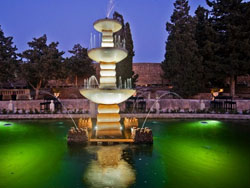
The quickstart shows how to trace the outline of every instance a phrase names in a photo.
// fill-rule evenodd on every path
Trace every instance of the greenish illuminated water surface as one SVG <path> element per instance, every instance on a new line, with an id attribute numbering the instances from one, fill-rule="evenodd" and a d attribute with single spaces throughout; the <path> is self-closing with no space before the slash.
<path id="1" fill-rule="evenodd" d="M 0 187 L 3 188 L 34 188 L 43 188 L 110 187 L 174 187 L 178 188 L 185 187 L 204 188 L 211 187 L 244 188 L 250 187 L 250 121 L 223 121 L 201 120 L 151 120 L 147 122 L 147 126 L 153 129 L 154 137 L 154 142 L 153 146 L 143 145 L 126 145 L 100 146 L 94 145 L 73 147 L 67 145 L 66 136 L 67 132 L 72 125 L 71 121 L 48 120 L 44 121 L 0 121 Z M 6 123 L 12 124 L 6 127 Z"/>

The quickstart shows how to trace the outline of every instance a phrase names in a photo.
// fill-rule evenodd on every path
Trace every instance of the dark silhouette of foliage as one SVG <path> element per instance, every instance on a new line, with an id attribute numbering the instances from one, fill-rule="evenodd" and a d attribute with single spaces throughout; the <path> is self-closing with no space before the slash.
<path id="1" fill-rule="evenodd" d="M 177 0 L 174 4 L 175 9 L 171 18 L 171 22 L 166 23 L 166 29 L 169 34 L 166 44 L 166 50 L 165 59 L 162 63 L 162 68 L 165 74 L 165 78 L 169 80 L 173 86 L 173 90 L 183 97 L 188 97 L 198 93 L 204 89 L 204 78 L 203 74 L 204 72 L 202 64 L 202 58 L 199 53 L 198 46 L 195 39 L 195 35 L 196 19 L 192 18 L 189 14 L 190 7 L 187 0 Z"/>
<path id="2" fill-rule="evenodd" d="M 11 82 L 15 80 L 18 68 L 18 63 L 16 51 L 17 50 L 16 46 L 13 46 L 13 37 L 6 37 L 0 26 L 0 82 L 5 83 Z"/>
<path id="3" fill-rule="evenodd" d="M 65 74 L 63 72 L 63 58 L 62 56 L 65 52 L 57 50 L 58 42 L 53 42 L 48 45 L 47 44 L 47 37 L 48 36 L 44 35 L 41 37 L 37 38 L 33 38 L 33 41 L 29 42 L 28 43 L 30 49 L 27 50 L 22 53 L 22 57 L 24 61 L 22 65 L 22 70 L 21 75 L 27 82 L 36 92 L 36 100 L 38 97 L 40 88 L 45 86 L 49 80 L 55 80 L 60 79 L 65 77 Z"/>
<path id="4" fill-rule="evenodd" d="M 219 76 L 225 79 L 230 78 L 230 92 L 232 96 L 235 96 L 235 88 L 237 75 L 238 76 L 249 74 L 250 66 L 250 27 L 250 23 L 249 19 L 250 13 L 249 3 L 250 2 L 246 3 L 241 0 L 212 0 L 214 1 L 207 0 L 207 4 L 211 7 L 210 15 L 211 15 L 209 20 L 215 34 L 213 38 L 211 37 L 209 41 L 214 47 L 210 53 L 210 62 L 212 62 L 214 67 L 214 73 Z"/>
<path id="5" fill-rule="evenodd" d="M 78 78 L 80 77 L 87 78 L 95 74 L 95 71 L 92 64 L 92 60 L 88 57 L 87 50 L 87 48 L 83 48 L 80 44 L 75 44 L 77 45 L 74 45 L 73 49 L 68 51 L 73 55 L 71 57 L 66 59 L 67 68 L 68 76 L 70 77 L 74 77 L 75 81 L 75 85 L 78 86 Z"/>
<path id="6" fill-rule="evenodd" d="M 133 68 L 133 58 L 135 54 L 134 52 L 134 48 L 133 43 L 132 36 L 129 23 L 124 24 L 124 19 L 122 15 L 117 12 L 114 12 L 113 17 L 113 19 L 117 20 L 121 23 L 122 27 L 123 28 L 114 35 L 120 35 L 121 40 L 125 39 L 126 42 L 125 47 L 128 52 L 128 56 L 123 60 L 117 64 L 116 71 L 117 81 L 121 75 L 122 81 L 123 81 L 129 78 L 132 78 L 132 82 L 134 86 L 138 78 L 138 75 L 134 75 Z"/>

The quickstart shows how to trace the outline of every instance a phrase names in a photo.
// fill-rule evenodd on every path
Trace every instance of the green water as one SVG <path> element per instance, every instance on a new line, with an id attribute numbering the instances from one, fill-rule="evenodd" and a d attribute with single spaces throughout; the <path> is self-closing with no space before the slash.
<path id="1" fill-rule="evenodd" d="M 0 121 L 0 188 L 59 188 L 104 187 L 174 187 L 179 188 L 183 187 L 206 188 L 246 188 L 250 187 L 250 121 L 216 121 L 208 120 L 204 122 L 200 120 L 151 120 L 145 125 L 153 129 L 154 137 L 154 142 L 153 146 L 141 145 L 130 145 L 96 146 L 96 145 L 72 147 L 67 146 L 66 134 L 72 124 L 71 121 L 47 120 L 45 121 Z M 7 123 L 11 123 L 11 126 L 3 126 Z"/>

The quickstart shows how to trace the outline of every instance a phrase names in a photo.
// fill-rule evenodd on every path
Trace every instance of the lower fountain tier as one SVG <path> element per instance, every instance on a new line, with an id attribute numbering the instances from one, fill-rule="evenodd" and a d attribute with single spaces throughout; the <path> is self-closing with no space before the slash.
<path id="1" fill-rule="evenodd" d="M 108 104 L 108 105 L 103 104 L 99 104 L 98 107 L 98 111 L 96 127 L 96 136 L 120 136 L 118 137 L 122 136 L 121 126 L 120 121 L 119 106 L 116 104 L 111 104 L 113 105 Z"/>
<path id="2" fill-rule="evenodd" d="M 122 137 L 122 131 L 119 129 L 109 129 L 107 130 L 96 130 L 96 137 L 100 137 L 105 136 L 105 137 L 107 136 L 118 137 Z"/>
<path id="3" fill-rule="evenodd" d="M 97 130 L 104 130 L 119 129 L 120 131 L 121 127 L 120 129 L 121 125 L 119 121 L 117 122 L 97 122 L 96 127 L 97 125 Z"/>
<path id="4" fill-rule="evenodd" d="M 106 89 L 80 89 L 80 93 L 85 97 L 91 101 L 98 104 L 118 104 L 123 102 L 133 95 L 135 92 L 135 90 L 131 89 L 110 89 L 112 90 Z"/>

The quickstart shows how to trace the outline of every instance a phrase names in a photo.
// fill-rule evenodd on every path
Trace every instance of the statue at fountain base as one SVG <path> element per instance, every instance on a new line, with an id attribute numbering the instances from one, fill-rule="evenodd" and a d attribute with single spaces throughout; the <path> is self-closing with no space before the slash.
<path id="1" fill-rule="evenodd" d="M 76 129 L 75 127 L 71 127 L 70 131 L 69 129 L 67 140 L 68 144 L 75 144 L 73 143 L 80 144 L 84 144 L 88 142 L 88 129 L 86 128 L 82 128 Z"/>
<path id="2" fill-rule="evenodd" d="M 135 127 L 131 129 L 131 137 L 134 141 L 135 144 L 153 144 L 153 137 L 152 130 L 146 127 L 144 128 L 137 128 Z"/>
<path id="3" fill-rule="evenodd" d="M 129 118 L 125 117 L 124 120 L 123 124 L 124 124 L 125 129 L 130 129 L 134 127 L 136 127 L 137 129 L 138 125 L 138 119 L 134 117 L 133 118 Z"/>
<path id="4" fill-rule="evenodd" d="M 92 122 L 91 118 L 80 118 L 78 122 L 78 127 L 79 129 L 82 128 L 92 129 Z"/>

